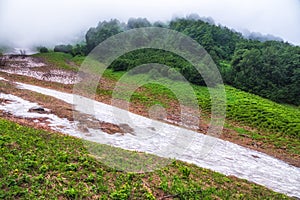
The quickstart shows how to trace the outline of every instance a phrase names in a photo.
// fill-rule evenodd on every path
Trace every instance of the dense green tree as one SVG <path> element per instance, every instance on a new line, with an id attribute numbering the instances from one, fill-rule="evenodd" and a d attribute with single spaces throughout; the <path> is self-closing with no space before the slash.
<path id="1" fill-rule="evenodd" d="M 127 23 L 127 28 L 130 29 L 139 28 L 146 27 L 150 27 L 151 25 L 151 23 L 145 18 L 130 18 Z"/>
<path id="2" fill-rule="evenodd" d="M 238 45 L 231 63 L 232 69 L 229 76 L 226 81 L 232 85 L 243 90 L 254 93 L 278 102 L 289 103 L 299 105 L 300 101 L 299 89 L 300 85 L 298 79 L 299 79 L 300 55 L 299 47 L 292 46 L 283 42 L 270 41 L 263 43 L 255 41 L 248 41 Z"/>
<path id="3" fill-rule="evenodd" d="M 234 52 L 237 43 L 242 40 L 241 34 L 239 34 L 228 29 L 229 28 L 214 25 L 211 23 L 200 20 L 177 19 L 170 22 L 170 28 L 180 32 L 182 32 L 189 36 L 195 40 L 205 48 L 205 49 L 217 63 L 221 60 L 230 60 Z"/>
<path id="4" fill-rule="evenodd" d="M 73 46 L 72 53 L 70 53 L 74 56 L 82 56 L 86 55 L 87 51 L 87 46 L 84 44 L 75 44 L 77 45 Z"/>
<path id="5" fill-rule="evenodd" d="M 168 28 L 168 25 L 166 23 L 159 21 L 157 21 L 153 23 L 153 26 L 156 27 L 164 28 Z"/>
<path id="6" fill-rule="evenodd" d="M 87 52 L 89 52 L 94 48 L 100 43 L 106 39 L 123 31 L 123 29 L 120 22 L 118 20 L 114 19 L 114 20 L 99 22 L 97 27 L 95 28 L 90 28 L 86 34 L 86 36 Z"/>

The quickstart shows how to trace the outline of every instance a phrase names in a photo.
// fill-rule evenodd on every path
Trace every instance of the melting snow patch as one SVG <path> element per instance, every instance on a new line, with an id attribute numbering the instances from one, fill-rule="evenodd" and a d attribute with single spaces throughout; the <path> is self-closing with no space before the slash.
<path id="1" fill-rule="evenodd" d="M 42 67 L 46 65 L 45 63 L 40 62 L 35 58 L 26 56 L 16 55 L 7 55 L 6 58 L 7 58 L 9 62 L 9 66 L 12 67 L 20 68 L 25 67 L 27 68 Z"/>
<path id="2" fill-rule="evenodd" d="M 65 84 L 74 84 L 81 80 L 79 80 L 76 76 L 75 73 L 62 71 L 60 70 L 51 70 L 51 72 L 45 72 L 32 70 L 28 68 L 12 68 L 10 69 L 0 69 L 0 71 L 10 74 L 13 74 L 26 76 L 38 79 L 39 80 L 54 82 Z"/>
<path id="3" fill-rule="evenodd" d="M 300 168 L 289 165 L 282 161 L 262 153 L 225 141 L 182 128 L 146 118 L 112 106 L 108 105 L 83 97 L 27 84 L 17 83 L 21 89 L 25 89 L 51 96 L 64 101 L 70 104 L 76 103 L 74 108 L 79 112 L 92 115 L 98 120 L 108 122 L 115 124 L 128 124 L 134 131 L 135 135 L 127 134 L 123 136 L 117 135 L 101 134 L 97 133 L 98 130 L 90 130 L 91 136 L 83 138 L 85 139 L 104 144 L 108 144 L 126 149 L 150 153 L 160 156 L 170 158 L 174 158 L 191 163 L 228 175 L 232 175 L 252 181 L 270 188 L 276 191 L 292 196 L 300 197 Z"/>
<path id="4" fill-rule="evenodd" d="M 35 112 L 29 112 L 30 109 L 36 107 L 42 107 L 36 103 L 33 103 L 25 100 L 21 98 L 10 94 L 6 94 L 0 93 L 0 99 L 2 99 L 9 100 L 5 103 L 0 105 L 0 110 L 7 112 L 17 117 L 26 118 L 31 118 L 36 120 L 33 121 L 37 123 L 40 121 L 36 119 L 38 118 L 47 118 L 46 122 L 49 122 L 48 126 L 49 126 L 54 130 L 63 133 L 72 135 L 78 137 L 80 137 L 80 133 L 76 130 L 76 123 L 70 122 L 68 119 L 64 118 L 63 119 L 53 114 L 43 114 Z"/>
<path id="5" fill-rule="evenodd" d="M 10 74 L 14 74 L 26 76 L 38 79 L 39 80 L 54 82 L 65 84 L 74 84 L 80 81 L 81 79 L 77 77 L 76 73 L 72 71 L 54 70 L 50 70 L 49 72 L 41 71 L 32 68 L 36 68 L 46 66 L 46 64 L 42 62 L 40 62 L 37 58 L 25 56 L 18 56 L 14 55 L 8 56 L 8 55 L 6 56 L 8 61 L 7 66 L 3 67 L 5 68 L 0 69 L 0 71 Z"/>

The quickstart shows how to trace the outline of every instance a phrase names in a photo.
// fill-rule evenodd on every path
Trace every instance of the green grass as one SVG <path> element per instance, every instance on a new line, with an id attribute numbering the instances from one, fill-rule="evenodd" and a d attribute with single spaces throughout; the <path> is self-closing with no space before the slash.
<path id="1" fill-rule="evenodd" d="M 119 71 L 115 72 L 112 70 L 110 69 L 106 69 L 103 75 L 103 76 L 112 80 L 115 80 L 116 81 L 120 79 L 125 73 L 124 71 Z"/>
<path id="2" fill-rule="evenodd" d="M 228 102 L 227 109 L 227 114 L 228 118 L 242 122 L 253 127 L 257 127 L 264 130 L 283 135 L 294 137 L 300 139 L 300 113 L 299 109 L 294 108 L 290 106 L 282 105 L 260 97 L 256 95 L 250 94 L 236 89 L 232 87 L 226 86 L 227 102 Z"/>
<path id="3" fill-rule="evenodd" d="M 36 57 L 44 59 L 51 65 L 61 69 L 77 71 L 80 65 L 83 61 L 85 58 L 86 57 L 79 56 L 73 57 L 72 55 L 60 52 L 50 52 L 46 53 L 40 53 L 33 55 Z"/>
<path id="4" fill-rule="evenodd" d="M 100 162 L 90 155 L 80 139 L 21 126 L 15 123 L 0 119 L 0 199 L 122 199 L 154 199 L 159 196 L 174 195 L 174 199 L 290 199 L 282 194 L 276 193 L 258 185 L 240 179 L 229 177 L 179 161 L 173 161 L 168 165 L 153 172 L 138 174 L 128 173 L 119 171 L 107 166 Z M 116 154 L 124 156 L 131 156 L 130 159 L 135 158 L 143 158 L 147 160 L 157 161 L 157 157 L 136 152 L 132 152 L 104 145 L 100 145 L 92 144 L 93 149 L 102 155 L 112 159 Z"/>

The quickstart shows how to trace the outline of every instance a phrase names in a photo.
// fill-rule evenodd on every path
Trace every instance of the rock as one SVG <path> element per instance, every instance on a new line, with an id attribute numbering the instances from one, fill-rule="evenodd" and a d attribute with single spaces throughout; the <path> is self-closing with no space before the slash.
<path id="1" fill-rule="evenodd" d="M 45 109 L 41 107 L 33 107 L 28 110 L 30 112 L 34 112 L 42 114 L 47 113 L 49 112 Z"/>
<path id="2" fill-rule="evenodd" d="M 155 131 L 157 130 L 153 127 L 146 127 L 149 129 L 153 131 Z"/>
<path id="3" fill-rule="evenodd" d="M 132 128 L 127 124 L 119 124 L 119 126 L 124 133 L 128 133 L 133 134 L 134 133 L 134 129 Z"/>
<path id="4" fill-rule="evenodd" d="M 261 158 L 259 156 L 255 155 L 250 155 L 254 158 Z"/>

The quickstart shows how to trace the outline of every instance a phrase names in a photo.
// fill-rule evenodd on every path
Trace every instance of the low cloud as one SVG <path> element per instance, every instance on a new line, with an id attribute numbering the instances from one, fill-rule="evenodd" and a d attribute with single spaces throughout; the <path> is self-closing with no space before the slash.
<path id="1" fill-rule="evenodd" d="M 270 34 L 281 38 L 286 41 L 300 45 L 300 0 L 247 0 L 243 1 L 237 0 L 226 0 L 222 1 L 214 0 L 209 1 L 205 0 L 187 0 L 183 1 L 175 0 L 165 0 L 163 2 L 156 0 L 147 1 L 133 0 L 124 1 L 118 0 L 103 1 L 93 0 L 78 1 L 68 0 L 28 0 L 24 1 L 20 0 L 1 0 L 0 5 L 0 45 L 8 45 L 18 47 L 26 47 L 36 45 L 46 45 L 51 46 L 60 43 L 76 42 L 82 38 L 89 27 L 97 25 L 98 21 L 108 20 L 115 18 L 125 22 L 131 17 L 146 17 L 150 22 L 159 21 L 166 21 L 170 20 L 175 16 L 185 16 L 195 12 L 202 17 L 212 17 L 215 23 L 233 28 L 239 31 L 248 30 L 252 32 L 258 32 L 265 35 Z"/>

